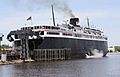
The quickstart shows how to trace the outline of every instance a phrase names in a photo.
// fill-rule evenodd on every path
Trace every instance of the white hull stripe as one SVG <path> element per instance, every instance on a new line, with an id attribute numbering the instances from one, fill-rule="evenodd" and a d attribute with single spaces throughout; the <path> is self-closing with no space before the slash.
<path id="1" fill-rule="evenodd" d="M 82 38 L 79 37 L 67 36 L 53 35 L 44 35 L 40 37 L 52 37 L 56 38 L 54 37 L 61 38 L 67 38 L 76 39 L 89 40 L 102 41 L 108 41 L 104 39 L 98 39 L 92 38 L 88 38 L 80 37 Z"/>

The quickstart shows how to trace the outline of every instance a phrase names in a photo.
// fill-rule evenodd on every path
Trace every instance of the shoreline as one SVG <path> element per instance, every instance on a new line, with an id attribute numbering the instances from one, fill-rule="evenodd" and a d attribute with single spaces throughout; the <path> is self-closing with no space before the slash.
<path id="1" fill-rule="evenodd" d="M 110 52 L 107 54 L 120 54 L 120 52 Z"/>
<path id="2" fill-rule="evenodd" d="M 5 65 L 16 64 L 20 64 L 28 62 L 34 62 L 34 60 L 30 59 L 28 59 L 24 61 L 20 59 L 18 60 L 6 61 L 1 61 L 0 59 L 0 65 Z"/>
<path id="3" fill-rule="evenodd" d="M 0 65 L 4 65 L 13 64 L 18 64 L 23 63 L 23 60 L 18 60 L 6 61 L 1 61 L 0 59 Z"/>
<path id="4" fill-rule="evenodd" d="M 30 59 L 26 59 L 25 61 L 20 59 L 18 60 L 6 61 L 4 61 L 0 60 L 0 65 L 5 65 L 16 64 L 20 64 L 30 62 L 34 62 L 34 60 Z M 120 54 L 120 52 L 109 52 L 108 55 L 109 55 L 116 54 L 114 55 Z"/>

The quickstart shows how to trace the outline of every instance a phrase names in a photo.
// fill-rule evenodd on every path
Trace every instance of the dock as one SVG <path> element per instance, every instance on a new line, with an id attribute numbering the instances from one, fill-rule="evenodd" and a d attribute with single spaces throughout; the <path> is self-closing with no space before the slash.
<path id="1" fill-rule="evenodd" d="M 38 61 L 50 61 L 59 60 L 63 60 L 70 59 L 71 58 L 70 53 L 71 55 L 71 49 L 67 48 L 63 48 L 65 49 L 34 49 L 34 59 Z"/>

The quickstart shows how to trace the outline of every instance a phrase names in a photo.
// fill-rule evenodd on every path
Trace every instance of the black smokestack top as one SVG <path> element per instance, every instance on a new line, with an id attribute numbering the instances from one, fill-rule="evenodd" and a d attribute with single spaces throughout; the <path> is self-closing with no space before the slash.
<path id="1" fill-rule="evenodd" d="M 70 24 L 74 25 L 75 26 L 79 27 L 81 25 L 77 25 L 79 22 L 79 18 L 71 18 L 70 20 Z"/>

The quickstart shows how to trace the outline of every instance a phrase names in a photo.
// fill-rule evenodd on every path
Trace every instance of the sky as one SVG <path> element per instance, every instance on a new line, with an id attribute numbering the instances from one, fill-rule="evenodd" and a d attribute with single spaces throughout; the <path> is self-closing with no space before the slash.
<path id="1" fill-rule="evenodd" d="M 29 25 L 30 23 L 30 21 L 26 21 L 27 18 L 31 16 L 32 16 L 32 18 L 33 24 L 48 25 L 52 25 L 51 7 L 52 6 L 48 5 L 52 3 L 56 5 L 54 6 L 55 10 L 55 15 L 56 23 L 63 23 L 63 21 L 67 20 L 71 17 L 67 15 L 66 9 L 63 11 L 64 10 L 60 10 L 62 6 L 64 9 L 64 5 L 67 5 L 67 7 L 69 10 L 69 12 L 72 12 L 75 16 L 80 18 L 80 25 L 82 26 L 86 26 L 86 20 L 88 16 L 90 20 L 90 26 L 93 28 L 103 29 L 104 33 L 108 38 L 108 45 L 111 46 L 116 45 L 120 45 L 120 14 L 120 4 L 119 6 L 120 0 L 1 0 L 0 3 L 0 33 L 4 34 L 4 38 L 3 39 L 2 44 L 11 44 L 6 38 L 8 33 L 12 30 L 15 30 L 20 28 L 26 24 Z"/>

